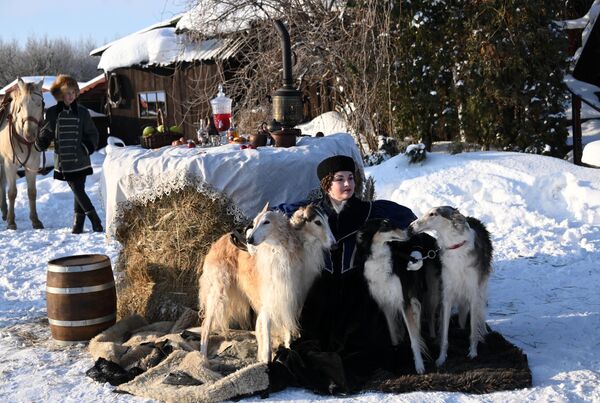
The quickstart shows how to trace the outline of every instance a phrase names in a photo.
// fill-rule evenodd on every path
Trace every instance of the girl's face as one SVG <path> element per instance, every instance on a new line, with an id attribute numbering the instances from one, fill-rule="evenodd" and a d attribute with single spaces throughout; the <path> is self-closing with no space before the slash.
<path id="1" fill-rule="evenodd" d="M 340 202 L 348 200 L 353 196 L 355 188 L 355 184 L 354 175 L 351 171 L 339 171 L 334 174 L 332 183 L 328 194 L 331 199 L 335 201 Z"/>
<path id="2" fill-rule="evenodd" d="M 63 101 L 66 106 L 68 106 L 74 101 L 76 97 L 76 92 L 72 89 L 68 88 L 64 91 L 63 96 Z"/>

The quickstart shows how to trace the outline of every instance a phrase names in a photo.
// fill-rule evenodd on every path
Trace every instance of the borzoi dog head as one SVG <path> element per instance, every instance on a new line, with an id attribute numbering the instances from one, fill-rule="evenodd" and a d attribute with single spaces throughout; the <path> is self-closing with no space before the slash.
<path id="1" fill-rule="evenodd" d="M 367 221 L 357 234 L 356 259 L 355 263 L 358 265 L 364 264 L 364 261 L 374 254 L 383 252 L 388 248 L 387 244 L 391 242 L 403 242 L 409 239 L 407 232 L 396 227 L 388 219 L 372 219 Z"/>
<path id="2" fill-rule="evenodd" d="M 336 240 L 330 229 L 327 216 L 317 207 L 312 204 L 308 204 L 310 205 L 301 207 L 291 217 L 290 222 L 295 229 L 302 230 L 305 238 L 310 242 L 318 241 L 322 245 L 324 249 L 329 249 L 335 244 Z"/>
<path id="3" fill-rule="evenodd" d="M 466 218 L 460 213 L 458 209 L 448 206 L 439 206 L 431 209 L 421 217 L 410 224 L 409 229 L 409 233 L 417 233 L 427 231 L 436 231 L 437 233 L 460 232 L 464 231 L 467 224 Z"/>
<path id="4" fill-rule="evenodd" d="M 357 237 L 359 243 L 376 244 L 382 244 L 388 242 L 400 241 L 398 242 L 408 241 L 409 237 L 406 231 L 402 230 L 395 226 L 388 219 L 372 219 L 367 221 L 358 234 Z"/>
<path id="5" fill-rule="evenodd" d="M 282 213 L 278 211 L 268 211 L 269 204 L 267 203 L 263 209 L 254 219 L 251 228 L 247 230 L 246 236 L 247 238 L 247 243 L 254 246 L 258 245 L 266 241 L 272 243 L 279 243 L 289 226 L 288 218 Z"/>

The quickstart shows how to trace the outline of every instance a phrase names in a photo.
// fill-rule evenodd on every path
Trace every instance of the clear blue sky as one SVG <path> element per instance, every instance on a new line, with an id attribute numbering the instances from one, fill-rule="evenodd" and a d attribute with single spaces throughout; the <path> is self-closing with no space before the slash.
<path id="1" fill-rule="evenodd" d="M 22 47 L 25 43 L 28 37 L 66 38 L 76 41 L 90 38 L 99 46 L 171 17 L 187 10 L 190 4 L 190 0 L 0 0 L 0 14 L 2 22 L 0 24 L 0 37 L 4 42 L 16 39 Z"/>

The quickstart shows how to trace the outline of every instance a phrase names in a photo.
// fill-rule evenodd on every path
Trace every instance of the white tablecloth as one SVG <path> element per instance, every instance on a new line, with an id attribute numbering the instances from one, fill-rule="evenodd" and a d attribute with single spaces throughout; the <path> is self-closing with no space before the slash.
<path id="1" fill-rule="evenodd" d="M 319 188 L 316 167 L 324 158 L 339 154 L 353 157 L 362 171 L 362 160 L 352 137 L 343 133 L 321 138 L 303 137 L 296 147 L 287 148 L 261 147 L 257 149 L 240 149 L 239 145 L 227 145 L 211 148 L 164 147 L 156 150 L 148 150 L 138 146 L 119 147 L 108 145 L 102 173 L 102 192 L 106 214 L 107 232 L 113 235 L 121 209 L 130 202 L 147 202 L 191 184 L 200 184 L 199 191 L 211 190 L 222 192 L 231 198 L 243 215 L 251 219 L 259 212 L 267 201 L 272 205 L 306 199 L 311 192 Z"/>

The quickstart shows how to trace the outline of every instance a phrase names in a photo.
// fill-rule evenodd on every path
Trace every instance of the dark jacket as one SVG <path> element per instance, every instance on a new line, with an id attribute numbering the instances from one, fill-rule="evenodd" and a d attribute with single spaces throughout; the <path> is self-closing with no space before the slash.
<path id="1" fill-rule="evenodd" d="M 284 352 L 284 364 L 290 369 L 299 385 L 324 393 L 346 392 L 354 390 L 377 368 L 382 366 L 381 361 L 392 347 L 385 318 L 370 294 L 363 273 L 364 267 L 353 265 L 353 258 L 356 242 L 356 233 L 369 218 L 387 218 L 402 228 L 406 228 L 416 217 L 410 209 L 389 201 L 364 202 L 353 196 L 337 214 L 326 197 L 319 204 L 328 213 L 330 227 L 338 243 L 330 252 L 328 264 L 309 292 L 300 319 L 301 337 L 293 343 L 291 351 Z M 289 212 L 298 206 L 279 206 L 283 210 Z"/>
<path id="2" fill-rule="evenodd" d="M 46 113 L 45 123 L 36 142 L 36 147 L 40 150 L 46 150 L 53 141 L 54 145 L 54 178 L 64 180 L 73 180 L 79 177 L 93 174 L 90 156 L 97 148 L 99 135 L 88 110 L 74 102 L 67 108 L 62 101 L 49 108 Z"/>

